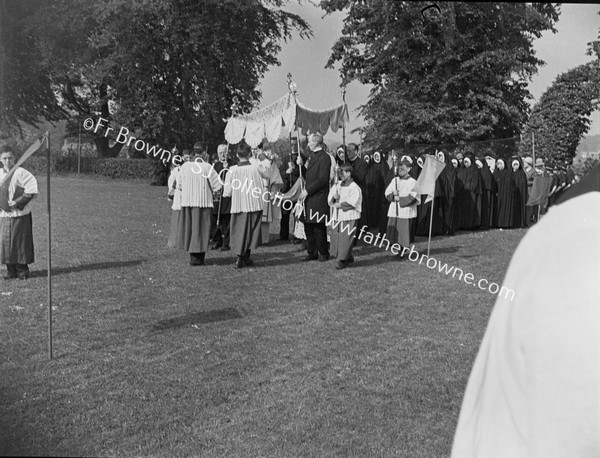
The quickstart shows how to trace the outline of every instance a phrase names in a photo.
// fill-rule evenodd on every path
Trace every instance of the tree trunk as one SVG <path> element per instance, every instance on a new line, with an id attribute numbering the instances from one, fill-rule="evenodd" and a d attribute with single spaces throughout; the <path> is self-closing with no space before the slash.
<path id="1" fill-rule="evenodd" d="M 94 137 L 94 142 L 98 151 L 98 157 L 106 158 L 117 157 L 123 147 L 122 143 L 115 142 L 115 143 L 111 148 L 109 145 L 109 138 L 104 137 L 104 135 Z"/>
<path id="2" fill-rule="evenodd" d="M 105 136 L 105 131 L 101 132 L 99 131 L 94 139 L 94 142 L 98 151 L 98 156 L 105 158 L 117 157 L 124 145 L 122 143 L 116 142 L 111 148 L 109 145 L 109 138 Z M 110 121 L 111 117 L 108 102 L 107 84 L 103 82 L 99 88 L 99 92 L 101 107 L 101 117 Z"/>

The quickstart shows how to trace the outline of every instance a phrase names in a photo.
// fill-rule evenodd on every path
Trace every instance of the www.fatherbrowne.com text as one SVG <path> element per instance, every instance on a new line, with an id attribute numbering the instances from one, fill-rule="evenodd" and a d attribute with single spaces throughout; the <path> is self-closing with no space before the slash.
<path id="1" fill-rule="evenodd" d="M 397 243 L 391 244 L 384 234 L 375 235 L 367 230 L 368 226 L 362 226 L 355 237 L 368 244 L 391 251 L 395 255 L 406 256 L 410 261 L 416 262 L 420 265 L 424 263 L 427 268 L 449 275 L 462 281 L 469 285 L 475 285 L 480 289 L 513 301 L 515 296 L 515 291 L 482 278 L 475 282 L 475 276 L 470 272 L 465 273 L 462 269 L 443 263 L 432 257 L 415 251 L 414 244 L 410 247 L 403 247 Z M 238 179 L 233 179 L 231 183 L 232 189 L 250 193 L 256 198 L 261 197 L 264 202 L 280 206 L 287 211 L 294 209 L 303 212 L 303 205 L 300 201 L 294 205 L 291 201 L 283 198 L 282 194 L 274 194 L 257 186 L 247 180 L 243 183 Z M 339 230 L 351 236 L 355 233 L 357 228 L 349 221 L 340 221 L 330 218 L 326 215 L 309 209 L 308 220 L 323 223 L 334 230 Z M 209 178 L 199 169 L 197 173 L 201 173 L 205 178 Z M 222 186 L 224 184 L 219 176 Z"/>

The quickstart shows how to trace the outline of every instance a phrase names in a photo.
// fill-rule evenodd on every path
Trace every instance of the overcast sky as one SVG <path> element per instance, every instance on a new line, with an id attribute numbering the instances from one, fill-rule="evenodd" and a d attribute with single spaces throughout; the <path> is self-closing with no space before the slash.
<path id="1" fill-rule="evenodd" d="M 302 16 L 311 26 L 314 36 L 309 40 L 301 40 L 296 33 L 292 40 L 283 44 L 280 56 L 281 66 L 271 68 L 264 77 L 261 88 L 264 95 L 260 107 L 268 105 L 287 92 L 286 74 L 290 71 L 298 87 L 299 99 L 302 103 L 315 110 L 323 110 L 341 104 L 342 97 L 339 85 L 341 81 L 338 69 L 325 69 L 325 65 L 329 57 L 332 46 L 341 32 L 345 15 L 341 13 L 325 16 L 323 10 L 306 1 L 301 4 L 291 2 L 287 9 Z M 591 61 L 592 57 L 586 55 L 587 43 L 597 39 L 600 28 L 600 4 L 562 4 L 559 20 L 556 25 L 557 33 L 547 32 L 533 43 L 538 57 L 547 63 L 533 78 L 530 87 L 534 104 L 558 75 L 576 66 Z M 350 112 L 351 121 L 348 131 L 361 126 L 362 121 L 357 112 L 358 107 L 366 102 L 369 94 L 369 88 L 353 81 L 347 88 L 346 99 Z M 588 135 L 600 134 L 600 112 L 594 112 L 592 116 L 593 125 Z M 326 137 L 341 142 L 341 130 L 335 134 L 329 131 Z M 358 141 L 358 134 L 347 133 L 347 141 Z"/>

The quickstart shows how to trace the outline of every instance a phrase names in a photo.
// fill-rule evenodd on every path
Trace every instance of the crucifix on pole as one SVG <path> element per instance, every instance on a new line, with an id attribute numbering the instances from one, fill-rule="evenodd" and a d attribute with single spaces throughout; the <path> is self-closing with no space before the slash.
<path id="1" fill-rule="evenodd" d="M 297 104 L 297 87 L 296 83 L 292 80 L 292 74 L 289 72 L 287 75 L 287 81 L 289 93 L 291 97 L 293 97 L 295 103 Z M 300 130 L 296 119 L 297 140 L 298 154 L 298 158 L 301 158 L 300 151 Z M 299 175 L 302 179 L 302 167 L 300 164 L 299 171 Z M 291 128 L 290 131 L 291 133 Z M 291 140 L 291 135 L 290 138 Z"/>
<path id="2" fill-rule="evenodd" d="M 346 103 L 346 98 L 345 100 L 346 94 L 347 79 L 345 73 L 343 73 L 342 76 L 342 92 L 341 90 L 343 104 L 345 105 Z M 346 135 L 345 122 L 342 126 L 342 136 L 344 152 L 344 156 L 346 153 Z"/>

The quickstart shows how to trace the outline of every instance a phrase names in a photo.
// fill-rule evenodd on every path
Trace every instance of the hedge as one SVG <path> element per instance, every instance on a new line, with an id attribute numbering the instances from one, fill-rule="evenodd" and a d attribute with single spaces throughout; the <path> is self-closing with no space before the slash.
<path id="1" fill-rule="evenodd" d="M 157 170 L 157 161 L 145 159 L 108 158 L 86 157 L 81 157 L 80 173 L 85 175 L 102 176 L 115 179 L 153 179 Z M 51 156 L 51 172 L 59 174 L 77 173 L 78 165 L 78 161 L 77 157 L 69 156 Z M 42 156 L 33 156 L 25 162 L 24 167 L 35 175 L 46 174 L 47 158 Z"/>

